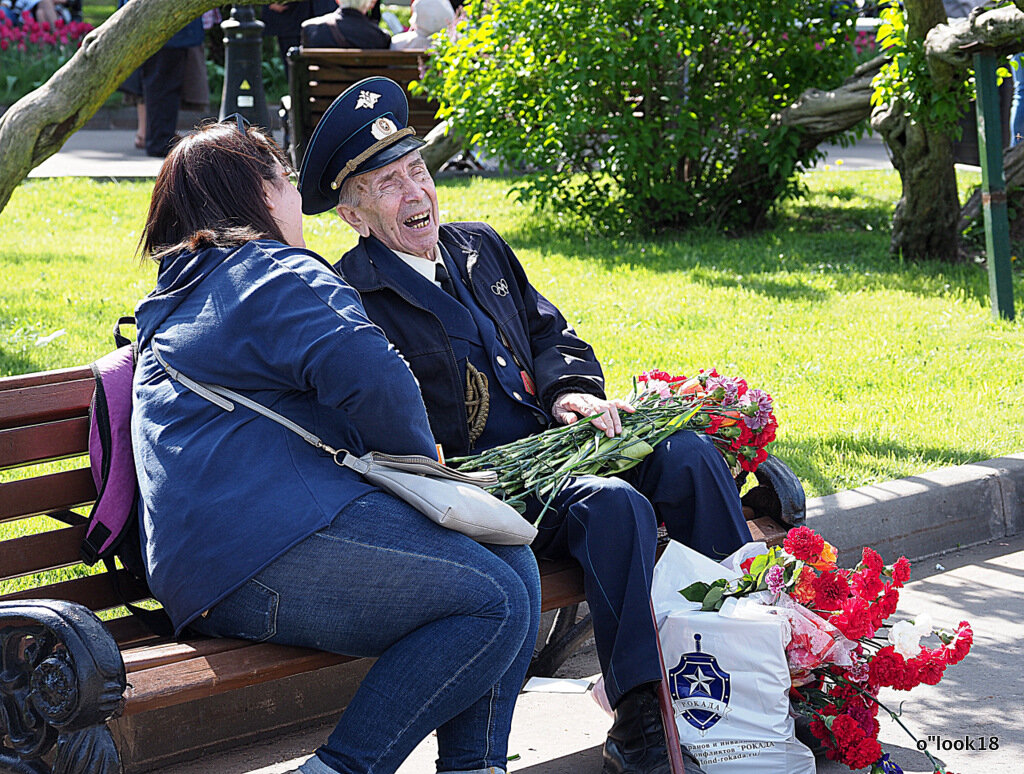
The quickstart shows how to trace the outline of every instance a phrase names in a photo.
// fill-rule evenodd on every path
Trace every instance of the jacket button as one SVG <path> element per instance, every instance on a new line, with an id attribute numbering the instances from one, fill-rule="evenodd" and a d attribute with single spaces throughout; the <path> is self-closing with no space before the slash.
<path id="1" fill-rule="evenodd" d="M 518 401 L 522 401 L 522 396 L 517 392 L 513 392 L 513 397 Z"/>
<path id="2" fill-rule="evenodd" d="M 496 356 L 496 361 L 499 366 L 503 367 L 507 365 L 507 361 L 504 357 L 499 355 L 500 356 Z"/>

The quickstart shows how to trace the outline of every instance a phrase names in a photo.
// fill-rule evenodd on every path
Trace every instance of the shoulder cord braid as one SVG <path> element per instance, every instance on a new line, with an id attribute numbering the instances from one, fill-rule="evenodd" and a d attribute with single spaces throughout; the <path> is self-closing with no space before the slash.
<path id="1" fill-rule="evenodd" d="M 489 413 L 489 401 L 488 380 L 486 375 L 478 370 L 467 359 L 465 401 L 469 431 L 470 446 L 482 435 Z"/>

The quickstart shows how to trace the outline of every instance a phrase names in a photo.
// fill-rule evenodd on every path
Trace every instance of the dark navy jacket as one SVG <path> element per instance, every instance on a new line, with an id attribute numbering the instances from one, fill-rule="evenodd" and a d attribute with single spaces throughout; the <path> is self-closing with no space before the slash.
<path id="1" fill-rule="evenodd" d="M 448 455 L 463 455 L 470 451 L 465 401 L 465 374 L 469 348 L 457 333 L 467 312 L 419 275 L 374 237 L 364 238 L 334 266 L 360 294 L 368 317 L 383 329 L 388 338 L 404 356 L 418 380 L 434 436 Z M 513 251 L 493 229 L 482 223 L 453 223 L 440 226 L 440 241 L 479 305 L 494 323 L 506 347 L 535 383 L 540 405 L 548 412 L 557 395 L 572 391 L 604 396 L 603 373 L 591 347 L 578 337 L 556 307 L 533 288 Z"/>
<path id="2" fill-rule="evenodd" d="M 435 454 L 434 443 L 415 380 L 377 326 L 368 321 L 356 293 L 316 253 L 264 239 L 233 249 L 211 248 L 164 259 L 155 288 L 137 307 L 139 358 L 134 377 L 132 437 L 143 507 L 140 520 L 149 585 L 178 630 L 233 591 L 301 540 L 329 524 L 346 505 L 374 488 L 359 475 L 336 464 L 293 432 L 243 406 L 227 412 L 173 381 L 152 354 L 155 346 L 168 363 L 197 380 L 234 389 L 293 420 L 333 446 L 361 455 L 372 449 L 395 454 Z"/>

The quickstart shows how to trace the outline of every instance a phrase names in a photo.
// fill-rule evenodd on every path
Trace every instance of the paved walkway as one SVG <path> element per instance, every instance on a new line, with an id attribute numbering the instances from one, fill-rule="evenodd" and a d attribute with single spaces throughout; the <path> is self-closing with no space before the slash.
<path id="1" fill-rule="evenodd" d="M 134 131 L 126 129 L 83 129 L 71 136 L 61 150 L 30 172 L 29 177 L 54 177 L 81 176 L 99 178 L 156 178 L 163 159 L 149 157 L 133 146 Z M 867 136 L 848 149 L 830 145 L 823 147 L 827 155 L 817 168 L 861 170 L 865 169 L 888 169 L 892 166 L 880 137 Z M 274 135 L 279 142 L 282 138 L 282 132 L 278 131 Z"/>
<path id="2" fill-rule="evenodd" d="M 911 582 L 903 592 L 898 618 L 930 612 L 936 625 L 955 625 L 962 619 L 970 620 L 975 632 L 975 648 L 965 661 L 951 669 L 938 687 L 921 686 L 909 694 L 883 696 L 895 710 L 903 703 L 903 721 L 934 749 L 938 739 L 946 741 L 998 738 L 998 750 L 936 753 L 952 773 L 1019 774 L 1024 753 L 1024 682 L 1021 678 L 1024 646 L 1024 534 L 915 563 Z M 509 753 L 520 756 L 509 764 L 509 771 L 524 774 L 598 774 L 601 769 L 601 745 L 610 720 L 587 694 L 523 693 L 516 707 Z M 280 774 L 301 763 L 320 743 L 330 729 L 322 728 L 277 739 L 273 743 L 160 770 L 159 774 Z M 907 774 L 932 772 L 926 758 L 895 723 L 883 719 L 881 737 L 885 749 Z M 398 774 L 431 774 L 434 770 L 435 740 L 426 739 L 400 769 Z M 585 678 L 598 672 L 596 653 L 591 645 L 561 668 L 560 677 Z M 817 774 L 839 774 L 849 770 L 836 763 L 820 759 Z"/>

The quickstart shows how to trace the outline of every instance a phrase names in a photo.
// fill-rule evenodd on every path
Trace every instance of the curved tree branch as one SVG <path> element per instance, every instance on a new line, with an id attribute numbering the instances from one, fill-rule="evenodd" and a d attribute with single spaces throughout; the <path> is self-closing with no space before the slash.
<path id="1" fill-rule="evenodd" d="M 1010 55 L 1024 50 L 1024 11 L 1014 6 L 1007 6 L 989 10 L 975 8 L 968 18 L 937 25 L 930 30 L 925 41 L 925 50 L 930 62 L 940 61 L 956 69 L 964 69 L 972 66 L 972 56 L 980 49 L 990 50 L 997 55 Z"/>

